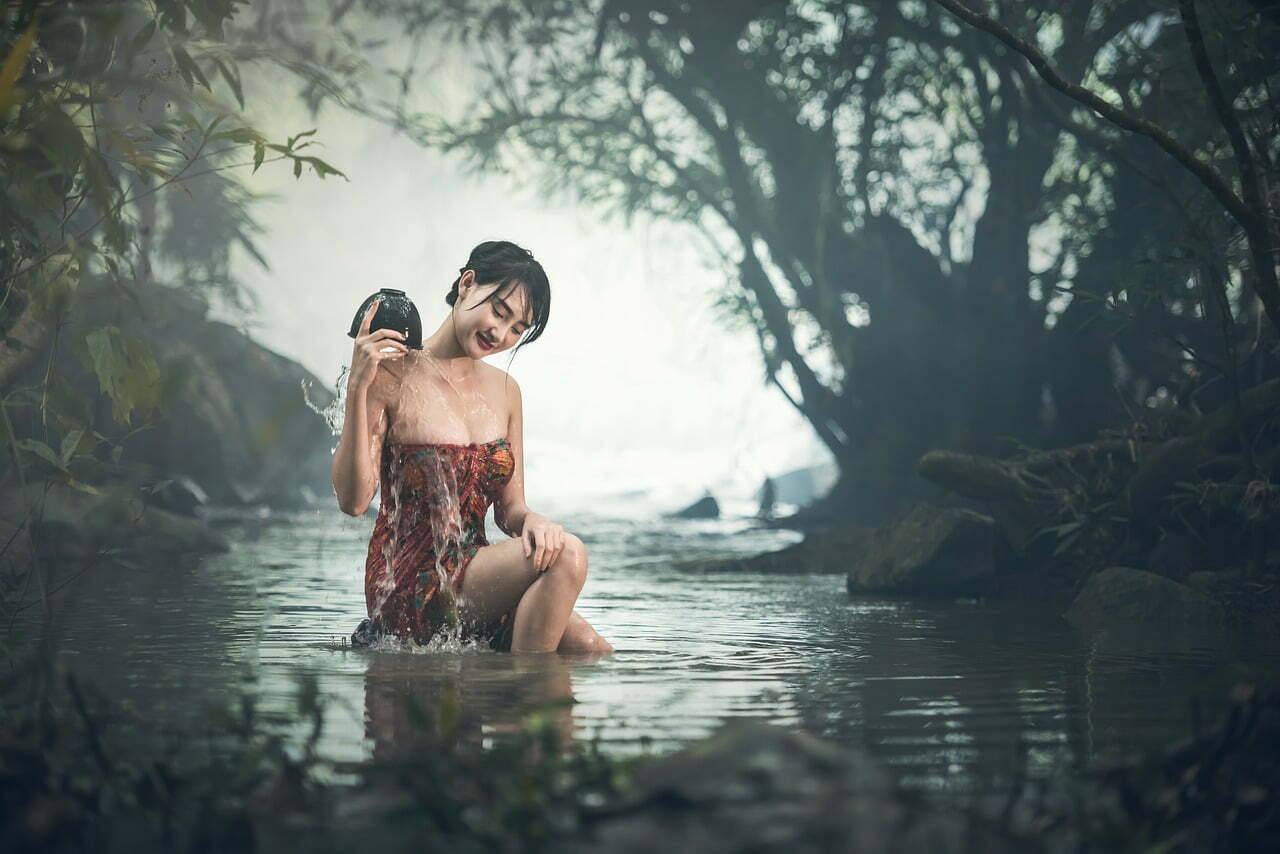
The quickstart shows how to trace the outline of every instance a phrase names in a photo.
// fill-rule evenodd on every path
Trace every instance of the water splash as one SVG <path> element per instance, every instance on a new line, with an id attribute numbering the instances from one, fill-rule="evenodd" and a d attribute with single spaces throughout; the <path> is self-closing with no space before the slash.
<path id="1" fill-rule="evenodd" d="M 386 632 L 376 648 L 450 650 L 489 648 L 486 640 L 471 638 L 470 625 L 464 627 L 460 605 L 466 600 L 458 588 L 456 573 L 473 544 L 469 527 L 464 524 L 460 478 L 464 473 L 455 470 L 453 456 L 439 447 L 399 449 L 393 437 L 446 431 L 461 432 L 469 427 L 446 401 L 445 391 L 422 381 L 418 357 L 439 371 L 433 360 L 412 352 L 404 361 L 405 372 L 396 390 L 395 424 L 389 424 L 382 449 L 369 449 L 386 456 L 386 482 L 380 484 L 387 507 L 389 534 L 378 556 L 369 615 L 375 624 L 381 624 L 384 607 L 396 592 L 395 566 L 404 564 L 411 533 L 428 527 L 435 566 L 430 568 L 439 583 L 431 606 L 437 627 L 427 645 L 419 645 Z M 304 397 L 309 407 L 323 417 L 334 435 L 342 435 L 347 398 L 345 380 L 351 368 L 343 364 L 336 386 L 338 395 L 329 407 L 317 407 L 306 394 L 308 387 L 304 380 Z M 442 379 L 457 395 L 468 413 L 486 413 L 495 424 L 502 420 L 478 388 L 459 389 L 440 371 Z M 404 567 L 405 571 L 419 572 L 419 567 Z M 377 467 L 382 470 L 382 456 Z"/>
<path id="2" fill-rule="evenodd" d="M 348 365 L 342 365 L 339 376 L 335 384 L 336 396 L 333 402 L 326 407 L 319 407 L 311 399 L 310 391 L 312 383 L 305 377 L 300 380 L 305 405 L 324 419 L 333 435 L 340 435 L 345 421 L 345 410 L 347 386 L 345 380 L 350 369 Z"/>
<path id="3" fill-rule="evenodd" d="M 434 557 L 434 570 L 438 582 L 433 609 L 439 611 L 441 623 L 427 646 L 434 649 L 464 647 L 455 573 L 450 568 L 460 564 L 464 551 L 464 530 L 457 475 L 449 458 L 433 447 L 409 451 L 390 452 L 387 489 L 390 509 L 388 521 L 390 533 L 382 550 L 370 617 L 380 623 L 383 608 L 396 589 L 395 567 L 405 532 L 414 531 L 424 524 L 429 526 Z"/>

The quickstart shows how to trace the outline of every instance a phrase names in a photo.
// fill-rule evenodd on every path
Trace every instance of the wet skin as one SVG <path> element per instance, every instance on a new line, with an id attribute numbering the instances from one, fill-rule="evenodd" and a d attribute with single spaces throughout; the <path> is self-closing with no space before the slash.
<path id="1" fill-rule="evenodd" d="M 376 461 L 384 442 L 480 444 L 505 436 L 516 466 L 494 505 L 495 522 L 513 539 L 481 547 L 468 565 L 458 606 L 464 619 L 487 621 L 516 608 L 511 651 L 555 651 L 565 653 L 609 653 L 615 650 L 573 607 L 586 579 L 589 561 L 586 547 L 578 537 L 551 522 L 539 543 L 537 534 L 524 535 L 514 525 L 538 518 L 524 502 L 522 408 L 519 385 L 505 372 L 480 360 L 515 346 L 531 315 L 524 287 L 514 283 L 490 301 L 482 302 L 496 286 L 474 284 L 474 272 L 468 269 L 460 279 L 458 300 L 437 330 L 423 342 L 423 351 L 410 351 L 397 341 L 388 341 L 403 352 L 381 362 L 368 393 L 372 456 Z M 483 348 L 481 336 L 494 343 L 492 350 Z"/>

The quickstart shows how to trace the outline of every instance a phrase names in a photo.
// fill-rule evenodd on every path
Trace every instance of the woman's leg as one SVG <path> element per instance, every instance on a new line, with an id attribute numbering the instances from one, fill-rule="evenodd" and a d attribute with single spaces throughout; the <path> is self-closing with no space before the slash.
<path id="1" fill-rule="evenodd" d="M 548 569 L 531 584 L 522 598 L 516 611 L 512 642 L 512 651 L 556 651 L 573 612 L 573 607 L 585 582 L 587 573 L 587 548 L 577 536 L 566 532 L 564 547 Z"/>
<path id="2" fill-rule="evenodd" d="M 536 572 L 531 557 L 524 556 L 522 540 L 517 538 L 480 548 L 467 567 L 459 606 L 464 617 L 479 622 L 487 622 L 517 607 L 511 651 L 555 651 L 564 633 L 578 595 L 585 581 L 587 566 L 586 548 L 575 534 L 566 533 L 566 543 L 559 556 L 545 572 Z"/>
<path id="3" fill-rule="evenodd" d="M 611 653 L 615 651 L 613 646 L 604 638 L 575 610 L 571 614 L 564 633 L 557 648 L 558 653 Z"/>

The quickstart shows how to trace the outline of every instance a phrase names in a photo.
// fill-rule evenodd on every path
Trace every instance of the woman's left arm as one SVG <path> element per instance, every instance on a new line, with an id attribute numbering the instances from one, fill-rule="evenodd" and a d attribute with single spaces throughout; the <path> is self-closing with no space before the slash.
<path id="1" fill-rule="evenodd" d="M 564 544 L 563 528 L 530 509 L 525 501 L 524 484 L 524 462 L 522 428 L 522 398 L 519 386 L 509 375 L 506 379 L 509 417 L 507 432 L 508 445 L 513 455 L 514 468 L 511 477 L 500 492 L 495 502 L 494 517 L 496 525 L 511 537 L 526 537 L 525 556 L 532 555 L 539 570 L 546 570 L 559 554 Z"/>

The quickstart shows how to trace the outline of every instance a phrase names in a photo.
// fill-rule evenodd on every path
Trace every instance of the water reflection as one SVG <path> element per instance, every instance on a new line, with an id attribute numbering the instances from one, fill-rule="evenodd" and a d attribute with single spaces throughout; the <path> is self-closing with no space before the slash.
<path id="1" fill-rule="evenodd" d="M 494 738 L 517 731 L 532 713 L 543 714 L 556 728 L 567 751 L 584 722 L 574 714 L 573 668 L 589 663 L 600 656 L 563 656 L 553 653 L 501 654 L 477 650 L 458 653 L 414 653 L 370 652 L 364 680 L 365 735 L 375 759 L 390 758 L 435 742 L 426 727 L 443 715 L 453 722 L 446 730 L 455 746 L 491 747 Z"/>
<path id="2" fill-rule="evenodd" d="M 364 613 L 363 568 L 371 521 L 324 511 L 235 528 L 235 549 L 193 565 L 89 573 L 72 586 L 58 624 L 63 659 L 93 681 L 144 708 L 155 729 L 191 727 L 208 700 L 224 696 L 246 669 L 256 675 L 265 711 L 291 710 L 298 669 L 314 673 L 330 704 L 320 750 L 343 761 L 388 754 L 421 738 L 404 699 L 429 709 L 456 698 L 459 743 L 485 746 L 541 704 L 574 701 L 544 711 L 568 739 L 598 738 L 608 753 L 664 752 L 712 733 L 725 718 L 757 717 L 865 748 L 894 770 L 907 786 L 941 795 L 1011 778 L 1019 762 L 1033 775 L 1163 744 L 1190 732 L 1189 700 L 1198 696 L 1212 717 L 1235 681 L 1275 673 L 1280 657 L 1273 646 L 1252 647 L 1149 636 L 1143 645 L 1074 633 L 1056 610 L 1022 603 L 931 602 L 849 598 L 840 576 L 697 574 L 673 570 L 672 561 L 701 554 L 778 548 L 796 539 L 794 534 L 743 530 L 741 523 L 611 518 L 562 512 L 563 523 L 587 542 L 594 560 L 578 609 L 617 646 L 617 654 L 592 661 L 570 660 L 553 652 L 526 658 L 483 648 L 400 653 L 345 650 L 340 643 Z"/>

